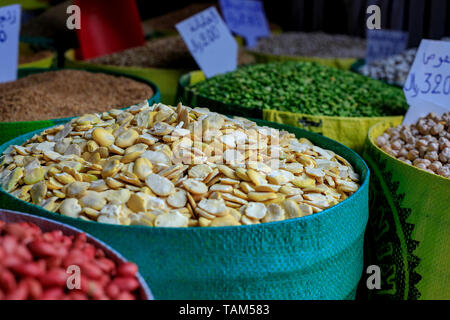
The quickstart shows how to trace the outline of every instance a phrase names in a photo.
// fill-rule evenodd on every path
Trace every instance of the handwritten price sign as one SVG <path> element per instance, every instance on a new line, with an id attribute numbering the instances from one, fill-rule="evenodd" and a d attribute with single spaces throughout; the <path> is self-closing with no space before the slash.
<path id="1" fill-rule="evenodd" d="M 407 46 L 408 37 L 408 33 L 406 32 L 391 30 L 378 30 L 367 30 L 367 44 L 366 61 L 367 63 L 401 53 L 406 50 Z"/>
<path id="2" fill-rule="evenodd" d="M 421 44 L 416 55 L 416 58 L 404 87 L 404 92 L 407 100 L 410 105 L 410 109 L 404 121 L 411 121 L 432 111 L 440 114 L 450 110 L 450 43 L 442 41 L 426 40 L 422 40 Z"/>
<path id="3" fill-rule="evenodd" d="M 237 66 L 238 45 L 214 6 L 207 9 L 177 24 L 176 27 L 194 58 L 207 77 L 211 77 L 215 75 L 235 70 Z"/>
<path id="4" fill-rule="evenodd" d="M 0 83 L 2 82 L 13 81 L 17 79 L 18 53 L 19 41 L 20 21 L 21 9 L 20 5 L 10 5 L 12 6 L 0 7 Z"/>
<path id="5" fill-rule="evenodd" d="M 232 32 L 245 38 L 248 47 L 256 46 L 258 38 L 270 36 L 270 32 L 263 4 L 261 1 L 255 0 L 220 0 L 219 2 L 225 21 Z"/>

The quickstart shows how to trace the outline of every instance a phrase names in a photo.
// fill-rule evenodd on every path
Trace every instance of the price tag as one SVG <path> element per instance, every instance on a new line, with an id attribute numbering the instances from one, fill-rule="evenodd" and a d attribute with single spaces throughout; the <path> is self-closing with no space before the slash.
<path id="1" fill-rule="evenodd" d="M 199 66 L 208 78 L 215 75 L 232 71 L 237 68 L 238 46 L 234 38 L 217 11 L 215 7 L 211 7 L 177 24 L 176 27 L 194 58 Z"/>
<path id="2" fill-rule="evenodd" d="M 407 49 L 408 33 L 406 32 L 391 30 L 375 29 L 373 30 L 367 30 L 367 41 L 366 62 L 369 63 L 373 61 L 381 59 L 404 52 Z"/>
<path id="3" fill-rule="evenodd" d="M 0 83 L 3 82 L 13 81 L 17 79 L 18 60 L 19 50 L 19 38 L 21 15 L 21 5 L 9 5 L 11 6 L 0 7 Z"/>
<path id="4" fill-rule="evenodd" d="M 258 38 L 264 37 L 268 37 L 270 34 L 269 26 L 267 20 L 263 4 L 261 1 L 255 0 L 220 0 L 219 2 L 225 21 L 232 32 L 245 38 L 248 47 L 254 47 L 257 43 Z"/>
<path id="5" fill-rule="evenodd" d="M 422 40 L 415 59 L 406 82 L 403 89 L 408 103 L 410 107 L 404 121 L 405 124 L 414 123 L 419 117 L 424 116 L 433 111 L 439 115 L 450 110 L 450 42 L 430 40 Z"/>

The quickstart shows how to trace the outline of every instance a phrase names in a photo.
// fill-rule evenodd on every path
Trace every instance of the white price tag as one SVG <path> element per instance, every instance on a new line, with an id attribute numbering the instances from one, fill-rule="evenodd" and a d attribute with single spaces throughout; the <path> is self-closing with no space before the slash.
<path id="1" fill-rule="evenodd" d="M 434 112 L 440 115 L 450 110 L 450 43 L 442 41 L 428 40 L 422 40 L 415 59 L 406 82 L 403 89 L 408 103 L 410 107 L 405 117 L 404 124 L 410 124 L 416 122 L 418 118 L 426 115 L 430 112 Z"/>
<path id="2" fill-rule="evenodd" d="M 237 67 L 238 50 L 238 46 L 230 31 L 220 16 L 215 7 L 211 7 L 177 24 L 176 27 L 197 63 L 208 78 L 218 74 L 234 71 Z"/>
<path id="3" fill-rule="evenodd" d="M 406 50 L 407 46 L 408 37 L 408 33 L 400 31 L 392 30 L 367 30 L 367 44 L 366 59 L 366 63 L 385 58 L 401 53 Z"/>
<path id="4" fill-rule="evenodd" d="M 17 79 L 18 60 L 19 50 L 19 38 L 21 15 L 21 5 L 9 5 L 11 6 L 0 7 L 0 83 L 3 82 L 13 81 Z"/>
<path id="5" fill-rule="evenodd" d="M 225 21 L 232 32 L 245 38 L 248 47 L 254 47 L 257 43 L 258 38 L 270 36 L 270 31 L 263 4 L 261 1 L 255 0 L 220 0 L 219 2 Z"/>

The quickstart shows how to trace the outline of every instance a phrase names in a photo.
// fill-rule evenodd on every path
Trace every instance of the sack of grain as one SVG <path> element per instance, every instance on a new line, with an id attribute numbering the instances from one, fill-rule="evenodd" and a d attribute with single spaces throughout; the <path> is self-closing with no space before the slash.
<path id="1" fill-rule="evenodd" d="M 151 103 L 159 102 L 161 98 L 158 87 L 150 81 L 138 77 L 128 76 L 124 77 L 112 72 L 90 72 L 75 70 L 67 70 L 40 68 L 24 68 L 19 70 L 19 80 L 11 82 L 0 84 L 0 143 L 3 143 L 25 133 L 56 124 L 68 122 L 71 117 L 88 112 L 99 112 L 106 111 L 112 108 L 123 108 L 147 100 Z"/>

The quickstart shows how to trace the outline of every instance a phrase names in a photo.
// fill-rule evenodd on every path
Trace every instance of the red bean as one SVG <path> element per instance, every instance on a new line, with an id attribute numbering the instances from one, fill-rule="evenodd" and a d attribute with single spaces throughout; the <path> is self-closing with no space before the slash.
<path id="1" fill-rule="evenodd" d="M 28 295 L 28 287 L 26 282 L 22 281 L 21 281 L 17 287 L 6 295 L 5 300 L 23 300 L 27 299 Z"/>
<path id="2" fill-rule="evenodd" d="M 98 280 L 103 274 L 101 269 L 93 263 L 89 262 L 85 262 L 80 266 L 81 268 L 81 272 L 89 278 L 92 279 Z"/>
<path id="3" fill-rule="evenodd" d="M 41 296 L 43 292 L 43 289 L 41 283 L 37 280 L 33 278 L 26 278 L 25 280 L 28 286 L 28 288 L 29 294 L 32 299 L 36 300 L 40 299 Z"/>
<path id="4" fill-rule="evenodd" d="M 22 244 L 18 245 L 16 250 L 16 254 L 25 261 L 31 261 L 33 258 L 33 256 L 26 246 Z"/>
<path id="5" fill-rule="evenodd" d="M 7 235 L 3 237 L 2 245 L 6 252 L 6 253 L 10 254 L 14 253 L 17 246 L 17 240 L 14 236 L 8 235 Z"/>
<path id="6" fill-rule="evenodd" d="M 79 291 L 70 291 L 68 295 L 71 300 L 88 300 L 88 297 L 83 293 Z"/>
<path id="7" fill-rule="evenodd" d="M 64 293 L 62 288 L 58 287 L 55 287 L 47 289 L 42 293 L 41 300 L 59 300 L 60 298 Z"/>
<path id="8" fill-rule="evenodd" d="M 35 240 L 29 244 L 29 247 L 32 252 L 36 255 L 41 257 L 58 256 L 58 253 L 56 247 L 51 243 L 45 242 L 41 240 Z"/>
<path id="9" fill-rule="evenodd" d="M 121 291 L 132 291 L 136 290 L 139 286 L 139 283 L 137 279 L 132 277 L 117 277 L 111 282 L 117 285 Z"/>
<path id="10" fill-rule="evenodd" d="M 120 290 L 117 284 L 111 283 L 106 287 L 106 294 L 112 299 L 116 299 L 120 294 Z"/>
<path id="11" fill-rule="evenodd" d="M 2 270 L 0 270 L 0 288 L 2 288 L 5 292 L 5 293 L 15 290 L 16 286 L 17 286 L 15 278 L 13 273 L 6 269 Z"/>
<path id="12" fill-rule="evenodd" d="M 39 277 L 39 279 L 42 285 L 46 287 L 59 286 L 65 286 L 69 275 L 66 273 L 64 269 L 60 268 L 56 268 L 48 271 L 46 273 Z"/>
<path id="13" fill-rule="evenodd" d="M 57 268 L 58 267 L 62 266 L 62 261 L 64 260 L 60 257 L 50 257 L 46 259 L 47 269 Z"/>
<path id="14" fill-rule="evenodd" d="M 136 264 L 131 262 L 126 262 L 128 263 L 124 263 L 118 267 L 118 274 L 119 276 L 128 277 L 135 277 L 138 271 L 138 268 Z"/>
<path id="15" fill-rule="evenodd" d="M 17 255 L 13 254 L 8 254 L 3 260 L 2 258 L 2 262 L 3 266 L 10 268 L 18 266 L 22 264 L 22 260 Z"/>
<path id="16" fill-rule="evenodd" d="M 134 295 L 129 292 L 121 292 L 117 298 L 117 300 L 136 300 L 136 297 Z"/>
<path id="17" fill-rule="evenodd" d="M 132 293 L 140 286 L 136 276 L 138 270 L 135 263 L 124 263 L 119 266 L 112 260 L 107 258 L 104 251 L 87 242 L 87 238 L 85 234 L 74 236 L 66 236 L 59 230 L 44 233 L 35 224 L 21 223 L 6 224 L 0 220 L 0 300 L 5 299 L 21 300 L 25 299 L 44 300 L 84 300 L 88 299 L 105 300 L 115 299 L 132 300 L 139 298 Z M 67 287 L 67 278 L 72 275 L 67 272 L 67 267 L 73 265 L 80 266 L 81 288 L 72 290 Z"/>
<path id="18" fill-rule="evenodd" d="M 36 278 L 41 276 L 44 274 L 45 270 L 45 265 L 43 269 L 42 264 L 41 264 L 37 262 L 29 262 L 22 264 L 10 268 L 12 269 L 12 270 L 20 275 L 27 277 L 32 277 Z"/>
<path id="19" fill-rule="evenodd" d="M 111 260 L 107 258 L 100 258 L 95 261 L 95 262 L 98 267 L 104 272 L 109 273 L 115 269 L 115 263 Z"/>

